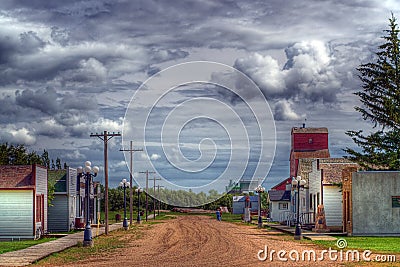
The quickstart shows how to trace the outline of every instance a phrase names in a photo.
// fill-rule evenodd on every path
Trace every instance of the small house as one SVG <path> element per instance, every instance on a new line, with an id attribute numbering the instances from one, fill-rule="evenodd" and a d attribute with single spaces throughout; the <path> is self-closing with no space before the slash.
<path id="1" fill-rule="evenodd" d="M 48 170 L 48 182 L 54 186 L 54 197 L 48 207 L 48 232 L 67 232 L 73 229 L 75 224 L 75 219 L 77 216 L 77 205 L 78 201 L 76 189 L 77 189 L 77 173 L 76 169 L 70 168 L 68 167 L 67 169 L 57 170 Z"/>
<path id="2" fill-rule="evenodd" d="M 286 220 L 286 215 L 290 212 L 291 202 L 291 178 L 288 178 L 271 188 L 268 192 L 269 211 L 270 211 L 269 217 L 271 221 L 276 221 L 280 222 Z"/>
<path id="3" fill-rule="evenodd" d="M 0 239 L 32 239 L 39 238 L 43 233 L 47 232 L 47 169 L 37 165 L 19 165 L 17 166 L 0 166 Z"/>

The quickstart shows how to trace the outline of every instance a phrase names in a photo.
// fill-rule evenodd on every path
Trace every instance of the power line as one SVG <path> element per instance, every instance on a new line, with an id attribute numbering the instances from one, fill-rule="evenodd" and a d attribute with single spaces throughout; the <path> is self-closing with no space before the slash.
<path id="1" fill-rule="evenodd" d="M 165 186 L 156 185 L 158 186 L 158 217 L 160 214 L 161 200 L 160 192 L 160 188 Z"/>
<path id="2" fill-rule="evenodd" d="M 136 152 L 143 151 L 143 149 L 134 149 L 133 146 L 133 141 L 130 141 L 130 149 L 120 149 L 120 151 L 126 151 L 130 152 L 130 204 L 129 202 L 130 208 L 130 225 L 134 224 L 133 223 L 133 189 L 132 185 L 133 181 L 133 153 Z"/>
<path id="3" fill-rule="evenodd" d="M 150 174 L 155 174 L 155 172 L 152 172 L 147 170 L 144 172 L 140 172 L 138 173 L 146 174 L 146 188 L 145 192 L 146 196 L 146 200 L 145 200 L 146 202 L 145 207 L 146 207 L 145 211 L 146 221 L 147 223 L 148 217 L 147 219 L 148 213 L 148 179 L 149 181 L 148 176 Z"/>
<path id="4" fill-rule="evenodd" d="M 155 204 L 156 198 L 155 199 L 156 193 L 156 180 L 161 180 L 161 178 L 157 178 L 155 177 L 151 179 L 148 180 L 152 180 L 154 181 L 153 188 L 153 195 L 154 193 L 153 200 L 153 217 L 154 215 L 153 219 L 155 219 L 156 215 L 156 202 Z"/>
<path id="5" fill-rule="evenodd" d="M 120 137 L 121 135 L 118 131 L 118 133 L 113 132 L 113 133 L 107 132 L 109 131 L 104 131 L 104 132 L 100 134 L 96 133 L 95 134 L 91 133 L 89 137 L 97 137 L 103 141 L 104 145 L 104 166 L 105 186 L 105 233 L 107 236 L 109 228 L 108 223 L 108 142 L 111 138 L 116 137 Z"/>

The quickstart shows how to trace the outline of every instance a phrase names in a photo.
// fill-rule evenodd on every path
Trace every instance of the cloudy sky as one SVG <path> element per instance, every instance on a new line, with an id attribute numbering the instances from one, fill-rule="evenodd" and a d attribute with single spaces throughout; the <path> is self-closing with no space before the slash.
<path id="1" fill-rule="evenodd" d="M 359 103 L 352 93 L 360 88 L 355 67 L 371 60 L 392 12 L 399 18 L 400 6 L 395 0 L 384 0 L 224 1 L 151 1 L 106 0 L 92 1 L 2 0 L 0 6 L 0 142 L 25 143 L 30 150 L 42 151 L 48 149 L 52 158 L 59 157 L 73 166 L 80 166 L 86 159 L 103 166 L 102 142 L 96 138 L 90 138 L 88 134 L 106 130 L 113 132 L 124 131 L 126 135 L 122 144 L 122 138 L 111 138 L 109 145 L 109 173 L 111 186 L 115 186 L 121 179 L 129 176 L 124 156 L 118 149 L 128 148 L 129 140 L 135 138 L 134 145 L 141 149 L 144 144 L 145 153 L 135 153 L 135 172 L 155 168 L 160 175 L 175 181 L 181 186 L 198 186 L 196 179 L 204 178 L 210 182 L 218 175 L 229 174 L 234 179 L 243 174 L 247 178 L 261 176 L 271 168 L 264 184 L 267 189 L 287 177 L 291 126 L 301 126 L 306 118 L 308 127 L 328 127 L 331 156 L 341 157 L 346 146 L 354 146 L 344 132 L 353 129 L 367 129 L 370 125 L 361 121 L 360 116 L 352 108 Z M 179 74 L 158 72 L 193 61 L 221 63 L 228 71 L 214 69 L 205 65 L 198 66 L 193 77 L 183 68 Z M 237 172 L 225 172 L 230 160 L 235 168 L 244 158 L 234 158 L 234 152 L 246 154 L 248 166 Z M 259 88 L 268 105 L 263 102 L 258 91 L 237 80 L 236 70 L 247 75 Z M 163 87 L 148 84 L 157 72 L 161 84 L 177 77 L 192 77 Z M 195 172 L 204 169 L 203 176 L 185 176 L 181 171 Z M 176 147 L 170 139 L 178 135 L 181 146 Z M 276 129 L 276 151 L 271 143 Z M 171 111 L 177 111 L 178 115 L 167 117 Z M 270 121 L 268 112 L 272 113 L 275 122 Z M 147 122 L 135 120 L 147 117 Z M 130 119 L 124 123 L 126 113 Z M 105 180 L 101 174 L 98 179 Z"/>

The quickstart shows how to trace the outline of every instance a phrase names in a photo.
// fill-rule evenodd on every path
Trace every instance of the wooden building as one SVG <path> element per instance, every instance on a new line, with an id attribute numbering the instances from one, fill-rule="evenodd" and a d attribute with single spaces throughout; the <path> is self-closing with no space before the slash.
<path id="1" fill-rule="evenodd" d="M 299 159 L 304 158 L 328 158 L 330 157 L 328 145 L 328 129 L 324 127 L 320 128 L 306 128 L 303 123 L 303 127 L 293 127 L 291 131 L 291 140 L 290 163 L 290 177 L 296 177 L 299 163 Z"/>
<path id="2" fill-rule="evenodd" d="M 79 205 L 77 194 L 77 170 L 69 167 L 64 170 L 48 170 L 48 182 L 54 185 L 54 197 L 48 208 L 48 232 L 67 232 L 75 228 L 75 220 L 77 216 L 78 205 Z"/>
<path id="3" fill-rule="evenodd" d="M 0 166 L 0 239 L 14 240 L 15 239 L 32 239 L 39 238 L 43 233 L 47 232 L 47 169 L 37 165 L 21 165 L 19 166 Z"/>
<path id="4" fill-rule="evenodd" d="M 342 197 L 342 171 L 345 169 L 350 167 L 357 168 L 359 165 L 344 158 L 324 158 L 322 159 L 300 159 L 299 164 L 298 174 L 307 182 L 304 190 L 300 194 L 301 202 L 302 204 L 300 210 L 303 213 L 316 214 L 317 208 L 319 204 L 323 204 L 325 209 L 326 223 L 330 230 L 338 231 L 342 231 L 343 225 L 342 208 L 343 210 Z"/>
<path id="5" fill-rule="evenodd" d="M 268 191 L 269 215 L 270 220 L 273 221 L 281 222 L 286 220 L 286 215 L 291 209 L 291 182 L 292 178 L 288 178 L 273 187 Z"/>

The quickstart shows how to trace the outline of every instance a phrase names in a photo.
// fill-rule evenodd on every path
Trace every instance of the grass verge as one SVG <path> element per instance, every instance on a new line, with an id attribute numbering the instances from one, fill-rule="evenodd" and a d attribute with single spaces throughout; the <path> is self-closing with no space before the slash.
<path id="1" fill-rule="evenodd" d="M 19 250 L 23 249 L 39 244 L 46 242 L 47 242 L 57 239 L 55 238 L 41 238 L 43 239 L 33 240 L 13 241 L 8 241 L 0 242 L 0 254 L 6 253 L 7 252 Z"/>
<path id="2" fill-rule="evenodd" d="M 102 235 L 93 239 L 94 241 L 94 247 L 82 247 L 82 243 L 79 243 L 78 246 L 72 247 L 58 253 L 55 253 L 35 263 L 35 265 L 60 265 L 75 262 L 86 259 L 93 256 L 106 255 L 111 253 L 116 249 L 124 247 L 126 244 L 134 239 L 139 239 L 142 235 L 141 229 L 147 225 L 133 225 L 126 231 L 122 228 L 111 232 L 107 235 Z"/>
<path id="3" fill-rule="evenodd" d="M 400 237 L 340 237 L 345 240 L 346 240 L 347 244 L 346 250 L 347 249 L 369 250 L 375 253 L 379 252 L 380 253 L 400 253 Z M 337 250 L 336 241 L 311 241 L 314 243 L 320 245 L 324 247 L 331 247 Z"/>

